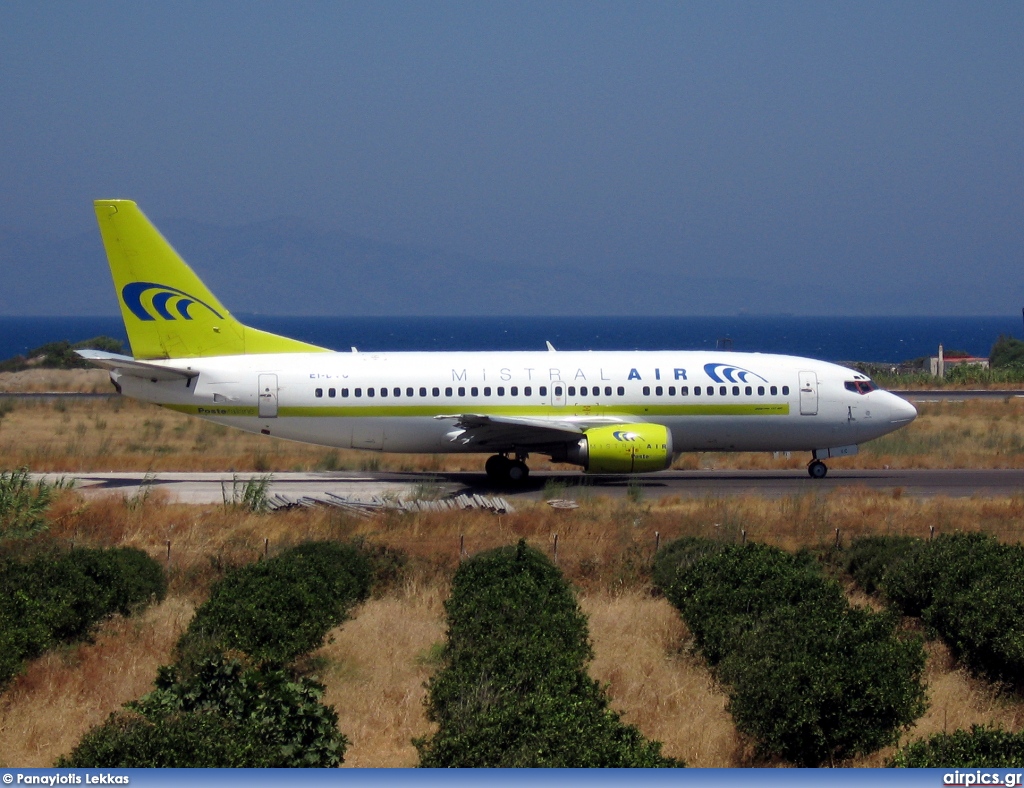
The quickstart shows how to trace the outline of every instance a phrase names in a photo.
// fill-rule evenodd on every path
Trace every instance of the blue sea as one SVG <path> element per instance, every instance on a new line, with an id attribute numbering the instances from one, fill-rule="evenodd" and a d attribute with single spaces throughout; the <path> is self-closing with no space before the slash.
<path id="1" fill-rule="evenodd" d="M 941 342 L 947 350 L 960 350 L 985 357 L 1000 334 L 1022 336 L 1022 316 L 988 317 L 797 317 L 793 316 L 635 317 L 295 317 L 239 314 L 239 318 L 248 325 L 345 352 L 354 346 L 362 351 L 463 350 L 543 350 L 548 340 L 559 350 L 625 350 L 712 349 L 728 346 L 737 351 L 792 354 L 831 361 L 897 362 L 934 354 Z M 63 340 L 76 342 L 101 335 L 127 340 L 119 317 L 0 317 L 0 360 L 23 354 L 48 342 Z"/>

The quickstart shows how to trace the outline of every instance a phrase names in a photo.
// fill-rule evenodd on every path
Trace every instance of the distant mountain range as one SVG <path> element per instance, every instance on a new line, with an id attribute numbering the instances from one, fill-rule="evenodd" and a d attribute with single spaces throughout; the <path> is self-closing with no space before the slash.
<path id="1" fill-rule="evenodd" d="M 283 219 L 225 228 L 188 221 L 161 221 L 161 231 L 231 311 L 235 312 L 309 316 L 316 315 L 692 315 L 793 310 L 804 314 L 828 311 L 824 292 L 800 301 L 779 283 L 736 277 L 698 277 L 661 272 L 633 260 L 609 267 L 581 270 L 541 261 L 522 263 L 474 259 L 433 249 L 386 243 L 337 231 L 326 231 L 295 220 Z M 5 274 L 0 294 L 0 315 L 116 315 L 117 308 L 98 231 L 64 238 L 9 232 L 0 234 L 0 269 Z"/>

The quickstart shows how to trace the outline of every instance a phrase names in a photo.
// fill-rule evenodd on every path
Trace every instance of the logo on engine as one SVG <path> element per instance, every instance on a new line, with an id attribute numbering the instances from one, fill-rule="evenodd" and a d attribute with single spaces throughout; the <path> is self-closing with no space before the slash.
<path id="1" fill-rule="evenodd" d="M 709 377 L 716 382 L 721 383 L 725 382 L 736 383 L 740 382 L 745 383 L 750 382 L 750 377 L 756 378 L 764 382 L 768 382 L 765 378 L 752 371 L 730 365 L 721 363 L 709 363 L 704 366 L 704 370 Z"/>
<path id="2" fill-rule="evenodd" d="M 639 440 L 641 437 L 638 433 L 625 431 L 614 431 L 612 434 L 615 439 L 619 441 L 631 442 Z"/>
<path id="3" fill-rule="evenodd" d="M 124 303 L 139 320 L 152 321 L 158 318 L 165 320 L 192 320 L 193 316 L 189 312 L 190 307 L 197 304 L 208 310 L 220 320 L 224 317 L 212 307 L 201 300 L 179 289 L 165 285 L 149 282 L 132 282 L 122 288 L 121 295 Z M 142 302 L 146 296 L 146 303 Z"/>

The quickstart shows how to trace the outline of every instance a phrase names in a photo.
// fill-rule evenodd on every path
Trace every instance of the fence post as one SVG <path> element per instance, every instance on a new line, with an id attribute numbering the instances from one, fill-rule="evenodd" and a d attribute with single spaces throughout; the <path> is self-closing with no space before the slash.
<path id="1" fill-rule="evenodd" d="M 741 545 L 745 545 L 746 543 L 747 533 L 746 529 L 741 529 Z"/>
<path id="2" fill-rule="evenodd" d="M 655 553 L 657 553 L 660 548 L 660 532 L 656 530 L 655 535 Z"/>
<path id="3" fill-rule="evenodd" d="M 554 536 L 553 557 L 553 561 L 556 566 L 558 563 L 558 535 L 557 532 Z"/>
<path id="4" fill-rule="evenodd" d="M 837 527 L 835 530 L 836 539 L 835 542 L 836 549 L 840 547 L 840 539 L 841 541 L 840 533 L 840 529 Z"/>
<path id="5" fill-rule="evenodd" d="M 269 538 L 265 538 L 264 541 L 264 558 L 267 558 L 269 553 Z"/>
<path id="6" fill-rule="evenodd" d="M 464 545 L 464 534 L 460 534 L 459 557 L 459 561 L 461 562 L 465 554 Z"/>
<path id="7" fill-rule="evenodd" d="M 169 565 L 171 558 L 171 540 L 167 539 L 166 542 L 166 561 Z"/>
<path id="8" fill-rule="evenodd" d="M 930 531 L 929 540 L 930 542 L 934 537 L 935 531 L 935 527 L 936 526 L 932 525 L 928 527 Z"/>

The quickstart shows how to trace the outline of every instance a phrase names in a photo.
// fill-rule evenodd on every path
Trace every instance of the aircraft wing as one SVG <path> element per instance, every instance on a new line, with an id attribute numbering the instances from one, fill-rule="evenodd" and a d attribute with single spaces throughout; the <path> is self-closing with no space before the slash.
<path id="1" fill-rule="evenodd" d="M 481 451 L 490 450 L 500 450 L 513 447 L 538 447 L 577 441 L 587 429 L 600 425 L 625 423 L 625 419 L 614 417 L 588 417 L 563 419 L 559 420 L 509 416 L 492 416 L 476 414 L 436 415 L 438 420 L 451 420 L 454 428 L 448 435 L 450 441 L 480 447 Z"/>
<path id="2" fill-rule="evenodd" d="M 97 350 L 75 350 L 78 355 L 96 366 L 131 376 L 155 380 L 182 380 L 197 377 L 199 372 L 192 370 L 184 370 L 143 361 L 138 361 L 131 357 Z"/>

